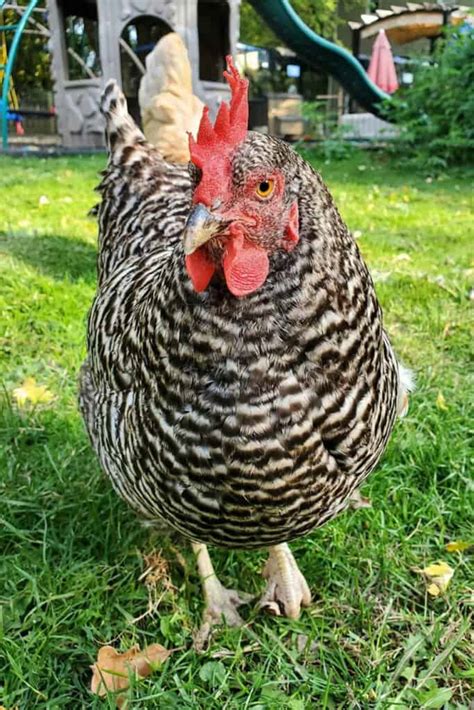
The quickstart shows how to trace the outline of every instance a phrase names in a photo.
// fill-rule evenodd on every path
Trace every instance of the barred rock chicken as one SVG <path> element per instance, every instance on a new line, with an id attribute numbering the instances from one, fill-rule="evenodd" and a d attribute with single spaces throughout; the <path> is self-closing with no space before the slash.
<path id="1" fill-rule="evenodd" d="M 222 103 L 214 127 L 205 108 L 196 141 L 190 136 L 191 167 L 169 164 L 144 138 L 128 114 L 124 97 L 114 82 L 107 86 L 102 101 L 110 155 L 101 190 L 98 292 L 89 317 L 88 358 L 81 371 L 81 407 L 92 444 L 115 489 L 145 520 L 166 522 L 193 542 L 206 600 L 202 634 L 223 618 L 231 625 L 242 623 L 237 608 L 246 598 L 222 586 L 214 573 L 206 545 L 250 549 L 268 547 L 270 555 L 263 572 L 267 585 L 260 606 L 296 619 L 312 597 L 287 543 L 333 518 L 347 506 L 351 494 L 375 466 L 387 444 L 396 416 L 405 408 L 409 380 L 398 363 L 382 324 L 382 315 L 368 271 L 320 176 L 283 141 L 248 131 L 247 85 L 229 60 L 225 76 L 233 92 L 230 107 Z"/>

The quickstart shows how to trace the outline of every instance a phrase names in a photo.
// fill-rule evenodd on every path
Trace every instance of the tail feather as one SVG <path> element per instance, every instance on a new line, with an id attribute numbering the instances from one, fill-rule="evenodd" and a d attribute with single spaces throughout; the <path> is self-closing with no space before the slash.
<path id="1" fill-rule="evenodd" d="M 124 95 L 115 80 L 110 80 L 107 84 L 102 95 L 101 100 L 100 108 L 106 122 L 105 133 L 107 146 L 112 162 L 121 162 L 124 149 L 128 146 L 133 146 L 142 145 L 146 143 L 145 137 L 128 112 L 127 103 Z"/>
<path id="2" fill-rule="evenodd" d="M 399 385 L 397 407 L 397 413 L 400 418 L 404 417 L 408 411 L 409 398 L 409 394 L 415 390 L 415 377 L 413 372 L 400 363 L 398 363 L 399 371 Z"/>

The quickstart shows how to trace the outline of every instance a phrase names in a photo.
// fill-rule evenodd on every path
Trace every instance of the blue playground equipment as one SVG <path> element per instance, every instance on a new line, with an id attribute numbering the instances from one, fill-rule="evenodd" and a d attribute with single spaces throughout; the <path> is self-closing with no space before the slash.
<path id="1" fill-rule="evenodd" d="M 0 119 L 3 151 L 8 148 L 8 121 L 11 120 L 15 122 L 17 126 L 17 131 L 22 121 L 22 115 L 18 108 L 12 83 L 12 73 L 15 60 L 23 32 L 31 16 L 37 5 L 39 0 L 30 0 L 29 4 L 24 7 L 20 19 L 15 23 L 0 25 L 0 31 L 3 35 L 3 41 L 2 46 L 4 50 L 0 56 L 0 75 L 1 87 L 0 110 Z M 5 34 L 9 32 L 15 33 L 7 54 Z M 0 13 L 7 5 L 7 0 L 0 0 Z"/>

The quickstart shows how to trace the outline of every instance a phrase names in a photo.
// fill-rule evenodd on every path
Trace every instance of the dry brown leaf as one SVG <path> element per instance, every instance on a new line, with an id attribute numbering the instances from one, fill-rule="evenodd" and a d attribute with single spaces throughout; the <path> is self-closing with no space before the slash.
<path id="1" fill-rule="evenodd" d="M 445 549 L 449 552 L 461 552 L 465 551 L 474 546 L 474 542 L 458 541 L 454 541 L 446 544 Z"/>
<path id="2" fill-rule="evenodd" d="M 96 663 L 91 666 L 93 673 L 91 681 L 91 692 L 102 697 L 111 691 L 118 693 L 116 698 L 117 706 L 121 707 L 125 697 L 119 693 L 129 687 L 130 676 L 137 678 L 145 678 L 153 672 L 155 666 L 166 661 L 171 652 L 159 644 L 153 644 L 140 651 L 139 645 L 135 645 L 127 651 L 120 653 L 111 646 L 104 646 L 99 649 Z"/>
<path id="3" fill-rule="evenodd" d="M 438 562 L 429 565 L 422 569 L 415 569 L 415 571 L 423 575 L 427 584 L 427 591 L 430 596 L 436 597 L 445 592 L 454 574 L 454 570 L 445 562 Z"/>

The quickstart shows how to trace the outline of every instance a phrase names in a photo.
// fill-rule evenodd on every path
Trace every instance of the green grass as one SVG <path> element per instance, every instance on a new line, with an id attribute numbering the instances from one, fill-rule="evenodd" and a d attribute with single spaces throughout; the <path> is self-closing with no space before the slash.
<path id="1" fill-rule="evenodd" d="M 4 386 L 0 430 L 0 703 L 9 708 L 114 708 L 113 700 L 98 700 L 89 694 L 90 669 L 100 645 L 109 642 L 119 648 L 156 642 L 178 649 L 159 671 L 130 690 L 131 707 L 298 710 L 309 708 L 469 708 L 474 677 L 472 617 L 473 603 L 472 552 L 449 554 L 444 545 L 451 540 L 474 540 L 472 459 L 470 417 L 469 359 L 472 354 L 469 289 L 474 281 L 471 172 L 449 173 L 427 182 L 425 174 L 407 173 L 368 152 L 337 163 L 319 165 L 352 231 L 360 231 L 359 243 L 374 275 L 388 327 L 401 358 L 416 371 L 418 383 L 407 418 L 399 424 L 382 463 L 363 488 L 374 508 L 348 512 L 292 547 L 314 594 L 314 603 L 296 622 L 259 616 L 250 606 L 244 613 L 249 624 L 240 630 L 219 630 L 206 654 L 198 655 L 190 647 L 202 608 L 200 586 L 188 546 L 142 527 L 105 481 L 88 445 L 76 407 L 76 375 L 84 354 L 85 319 L 95 288 L 95 223 L 85 215 L 96 199 L 92 192 L 104 156 L 0 161 L 0 378 Z M 231 553 L 214 550 L 213 556 L 223 583 L 257 593 L 264 587 L 260 574 L 264 553 Z M 136 623 L 132 622 L 147 610 L 148 590 L 140 579 L 145 565 L 143 555 L 161 549 L 169 564 L 174 590 L 165 591 L 157 610 Z M 447 561 L 456 571 L 445 596 L 428 597 L 422 577 L 412 570 L 437 560 Z M 52 403 L 21 410 L 12 392 L 29 375 L 56 395 Z"/>

